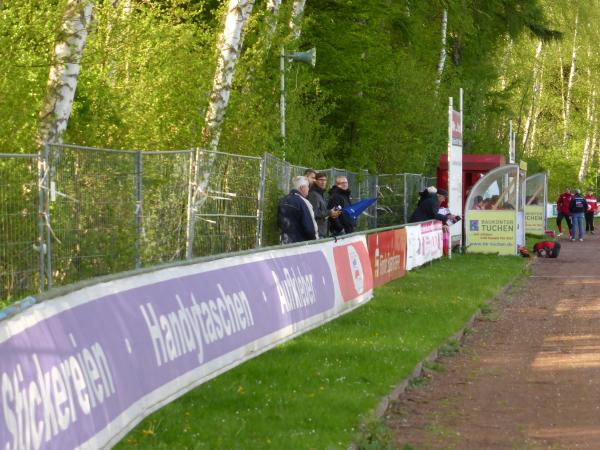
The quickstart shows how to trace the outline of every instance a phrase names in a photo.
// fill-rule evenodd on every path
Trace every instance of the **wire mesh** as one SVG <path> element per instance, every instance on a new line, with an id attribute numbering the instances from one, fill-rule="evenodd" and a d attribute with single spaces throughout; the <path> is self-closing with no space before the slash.
<path id="1" fill-rule="evenodd" d="M 141 203 L 141 238 L 140 249 L 142 266 L 149 266 L 154 264 L 185 259 L 188 194 L 190 175 L 190 166 L 195 153 L 193 149 L 182 151 L 156 152 L 142 152 Z"/>
<path id="2" fill-rule="evenodd" d="M 279 243 L 277 206 L 281 198 L 291 190 L 293 177 L 304 174 L 306 167 L 291 164 L 267 153 L 262 158 L 189 149 L 159 152 L 146 152 L 92 148 L 69 145 L 52 145 L 43 156 L 0 154 L 0 299 L 12 299 L 55 285 L 65 284 L 92 277 L 186 258 L 189 235 L 193 236 L 191 253 L 194 257 L 243 250 Z M 378 196 L 378 202 L 359 218 L 358 230 L 404 223 L 414 208 L 420 190 L 432 180 L 413 174 L 371 175 L 366 171 L 354 172 L 336 168 L 316 169 L 327 174 L 329 187 L 334 185 L 336 175 L 348 178 L 354 202 Z M 191 177 L 197 156 L 201 196 L 195 203 L 195 213 L 188 224 L 192 188 Z"/>
<path id="3" fill-rule="evenodd" d="M 136 200 L 135 191 L 136 175 L 135 152 L 77 148 L 58 146 L 50 146 L 48 158 L 50 170 L 50 205 L 49 210 L 52 283 L 63 284 L 91 277 L 135 268 L 136 263 L 135 251 L 138 240 L 136 229 Z"/>
<path id="4" fill-rule="evenodd" d="M 194 256 L 200 256 L 249 249 L 256 247 L 259 215 L 259 207 L 258 202 L 260 186 L 261 166 L 262 158 L 206 151 L 202 151 L 199 159 L 200 171 L 204 173 L 201 177 L 207 179 L 208 183 L 203 192 L 195 217 L 193 251 Z M 203 175 L 208 172 L 208 176 Z"/>
<path id="5" fill-rule="evenodd" d="M 20 155 L 0 154 L 0 300 L 12 300 L 40 290 L 38 217 L 39 209 L 38 180 L 38 155 Z"/>

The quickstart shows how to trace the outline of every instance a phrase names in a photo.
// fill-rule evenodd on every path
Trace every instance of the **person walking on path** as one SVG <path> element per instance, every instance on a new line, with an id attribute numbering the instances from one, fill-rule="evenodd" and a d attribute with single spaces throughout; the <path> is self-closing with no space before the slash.
<path id="1" fill-rule="evenodd" d="M 571 199 L 569 209 L 571 214 L 572 222 L 572 230 L 571 241 L 575 241 L 578 235 L 579 241 L 583 241 L 584 232 L 584 218 L 585 214 L 588 209 L 588 205 L 585 198 L 581 194 L 580 190 L 576 188 L 575 194 Z"/>
<path id="2" fill-rule="evenodd" d="M 598 208 L 597 200 L 593 194 L 593 190 L 589 189 L 585 198 L 588 205 L 588 209 L 585 214 L 586 228 L 586 232 L 591 232 L 589 233 L 594 234 L 594 216 Z"/>
<path id="3" fill-rule="evenodd" d="M 557 236 L 559 237 L 563 235 L 562 228 L 562 222 L 563 218 L 565 219 L 568 227 L 569 232 L 569 236 L 572 237 L 572 224 L 570 214 L 570 203 L 573 196 L 569 187 L 566 187 L 564 192 L 558 197 L 557 202 L 557 216 L 556 220 L 557 226 L 559 232 Z"/>

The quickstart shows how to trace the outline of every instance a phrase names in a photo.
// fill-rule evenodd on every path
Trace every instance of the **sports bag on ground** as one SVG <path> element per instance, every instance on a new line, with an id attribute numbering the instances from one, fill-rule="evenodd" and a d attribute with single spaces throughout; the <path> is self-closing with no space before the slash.
<path id="1" fill-rule="evenodd" d="M 552 241 L 543 241 L 537 243 L 532 247 L 537 256 L 541 257 L 550 258 L 557 258 L 559 254 L 561 246 L 560 242 Z"/>

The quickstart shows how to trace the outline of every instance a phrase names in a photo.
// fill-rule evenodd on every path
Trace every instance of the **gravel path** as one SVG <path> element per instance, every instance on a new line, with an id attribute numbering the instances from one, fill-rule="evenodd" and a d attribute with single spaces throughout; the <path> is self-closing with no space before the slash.
<path id="1" fill-rule="evenodd" d="M 501 299 L 492 304 L 492 309 L 477 320 L 466 335 L 459 353 L 439 358 L 440 366 L 428 371 L 424 382 L 407 390 L 399 400 L 391 405 L 386 414 L 386 419 L 394 434 L 399 448 L 413 449 L 600 449 L 600 257 L 600 236 L 586 236 L 586 242 L 572 242 L 561 240 L 562 250 L 558 259 L 536 259 L 531 266 L 531 274 L 521 286 L 512 289 Z"/>

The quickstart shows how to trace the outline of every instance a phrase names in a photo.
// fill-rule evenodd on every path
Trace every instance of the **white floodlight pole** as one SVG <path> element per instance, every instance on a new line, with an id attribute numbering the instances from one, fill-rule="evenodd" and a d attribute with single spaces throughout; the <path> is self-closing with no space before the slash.
<path id="1" fill-rule="evenodd" d="M 286 112 L 285 89 L 285 53 L 284 48 L 282 45 L 280 55 L 280 120 L 282 143 L 283 146 L 282 155 L 284 162 L 286 157 L 285 151 L 286 143 Z"/>

